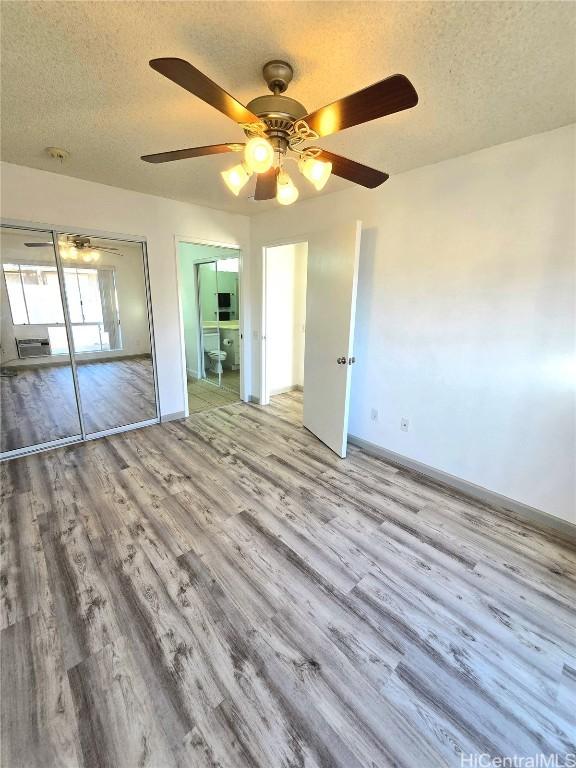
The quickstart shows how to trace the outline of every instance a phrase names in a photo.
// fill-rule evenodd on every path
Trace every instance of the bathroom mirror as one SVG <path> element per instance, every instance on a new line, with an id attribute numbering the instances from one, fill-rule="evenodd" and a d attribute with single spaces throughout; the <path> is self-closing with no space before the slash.
<path id="1" fill-rule="evenodd" d="M 217 259 L 216 266 L 216 277 L 218 300 L 218 317 L 221 348 L 226 354 L 226 359 L 222 362 L 223 368 L 220 385 L 239 394 L 240 390 L 240 337 L 239 314 L 239 258 Z"/>
<path id="2" fill-rule="evenodd" d="M 221 344 L 218 317 L 218 289 L 216 267 L 216 261 L 198 264 L 199 308 L 201 323 L 201 330 L 204 376 L 207 379 L 219 385 L 223 371 L 222 362 L 225 356 L 221 348 Z"/>
<path id="3" fill-rule="evenodd" d="M 201 324 L 203 363 L 204 376 L 207 380 L 236 393 L 240 393 L 240 338 L 239 315 L 239 259 L 235 256 L 198 264 L 199 312 Z"/>

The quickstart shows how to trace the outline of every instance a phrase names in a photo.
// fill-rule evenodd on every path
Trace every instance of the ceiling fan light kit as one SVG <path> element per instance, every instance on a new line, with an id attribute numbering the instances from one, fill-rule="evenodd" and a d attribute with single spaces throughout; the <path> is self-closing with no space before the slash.
<path id="1" fill-rule="evenodd" d="M 221 175 L 229 190 L 236 196 L 238 196 L 243 187 L 247 184 L 252 174 L 250 170 L 242 163 L 222 172 Z"/>
<path id="2" fill-rule="evenodd" d="M 101 251 L 112 253 L 120 253 L 117 248 L 106 246 L 100 246 L 96 248 L 92 245 L 89 237 L 76 235 L 69 235 L 58 238 L 58 251 L 62 260 L 67 261 L 81 261 L 85 263 L 91 263 L 99 261 L 101 257 Z M 36 248 L 54 248 L 53 242 L 28 242 L 24 243 L 25 247 Z"/>
<path id="3" fill-rule="evenodd" d="M 332 172 L 332 163 L 318 160 L 313 157 L 304 155 L 300 159 L 298 164 L 301 172 L 314 186 L 317 191 L 321 191 L 326 184 Z"/>
<path id="4" fill-rule="evenodd" d="M 332 174 L 368 188 L 375 188 L 390 178 L 387 174 L 327 151 L 311 143 L 335 132 L 413 107 L 418 103 L 418 95 L 410 82 L 404 75 L 394 75 L 311 113 L 300 103 L 284 94 L 293 77 L 291 64 L 274 59 L 263 66 L 263 76 L 273 94 L 257 97 L 244 106 L 188 62 L 177 58 L 162 58 L 149 61 L 151 67 L 232 119 L 244 130 L 248 142 L 212 145 L 141 156 L 145 162 L 157 163 L 221 153 L 244 151 L 244 161 L 220 173 L 226 186 L 237 197 L 253 174 L 257 176 L 254 200 L 276 199 L 281 205 L 290 205 L 298 199 L 298 189 L 284 167 L 288 160 L 296 162 L 298 169 L 318 192 L 324 188 Z"/>
<path id="5" fill-rule="evenodd" d="M 100 252 L 98 250 L 90 248 L 86 248 L 79 250 L 76 246 L 65 243 L 59 243 L 59 252 L 63 261 L 76 261 L 80 260 L 85 263 L 91 263 L 99 261 L 101 256 Z"/>
<path id="6" fill-rule="evenodd" d="M 271 168 L 274 162 L 274 150 L 271 144 L 266 137 L 260 136 L 256 136 L 247 142 L 244 152 L 245 164 L 252 173 L 265 173 Z"/>
<path id="7" fill-rule="evenodd" d="M 288 173 L 283 170 L 278 173 L 277 180 L 277 187 L 276 198 L 278 203 L 284 205 L 289 205 L 295 202 L 299 196 L 299 192 Z"/>

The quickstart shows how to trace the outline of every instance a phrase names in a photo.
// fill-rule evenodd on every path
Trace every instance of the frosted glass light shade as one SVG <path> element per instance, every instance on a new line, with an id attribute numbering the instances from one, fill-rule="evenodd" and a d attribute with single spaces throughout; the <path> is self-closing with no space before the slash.
<path id="1" fill-rule="evenodd" d="M 285 171 L 281 171 L 278 176 L 277 183 L 277 193 L 276 198 L 278 203 L 284 205 L 289 205 L 293 203 L 298 199 L 299 193 L 297 188 L 290 177 Z"/>
<path id="2" fill-rule="evenodd" d="M 300 170 L 305 177 L 313 184 L 317 191 L 321 191 L 327 183 L 332 171 L 332 163 L 328 162 L 320 161 L 314 158 L 309 157 L 299 160 L 299 166 Z"/>
<path id="3" fill-rule="evenodd" d="M 249 170 L 253 173 L 264 173 L 272 167 L 274 159 L 274 151 L 272 146 L 268 140 L 262 137 L 254 137 L 247 142 L 244 153 L 245 163 Z"/>
<path id="4" fill-rule="evenodd" d="M 87 263 L 99 261 L 100 257 L 100 252 L 94 249 L 90 249 L 82 252 L 82 260 Z"/>
<path id="5" fill-rule="evenodd" d="M 237 196 L 241 190 L 247 183 L 251 175 L 242 163 L 220 173 L 228 188 L 233 194 Z"/>

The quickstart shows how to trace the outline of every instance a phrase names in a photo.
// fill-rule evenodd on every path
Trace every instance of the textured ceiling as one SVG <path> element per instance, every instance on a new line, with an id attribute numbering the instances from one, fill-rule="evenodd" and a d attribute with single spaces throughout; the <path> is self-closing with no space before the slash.
<path id="1" fill-rule="evenodd" d="M 288 93 L 312 110 L 396 72 L 407 74 L 419 92 L 420 104 L 414 109 L 327 137 L 321 143 L 324 147 L 393 174 L 576 121 L 576 4 L 572 2 L 235 2 L 28 2 L 5 0 L 1 3 L 2 91 L 2 160 L 148 193 L 246 214 L 262 211 L 276 203 L 256 203 L 248 198 L 249 189 L 238 200 L 225 190 L 218 172 L 231 165 L 234 156 L 221 155 L 152 166 L 139 160 L 141 154 L 243 139 L 236 124 L 149 68 L 148 59 L 171 55 L 188 60 L 244 103 L 267 91 L 260 75 L 261 66 L 270 58 L 285 58 L 293 64 L 296 74 Z M 50 145 L 66 148 L 72 156 L 62 165 L 46 156 L 43 149 Z M 352 185 L 332 177 L 322 195 Z M 297 181 L 302 197 L 317 195 L 303 178 Z"/>

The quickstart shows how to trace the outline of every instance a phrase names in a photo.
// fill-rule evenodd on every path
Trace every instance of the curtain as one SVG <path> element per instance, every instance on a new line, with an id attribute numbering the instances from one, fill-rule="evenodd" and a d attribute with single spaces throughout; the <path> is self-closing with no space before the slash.
<path id="1" fill-rule="evenodd" d="M 110 350 L 121 349 L 120 327 L 117 304 L 113 269 L 105 268 L 98 268 L 98 282 L 100 293 L 104 331 L 108 334 Z"/>

